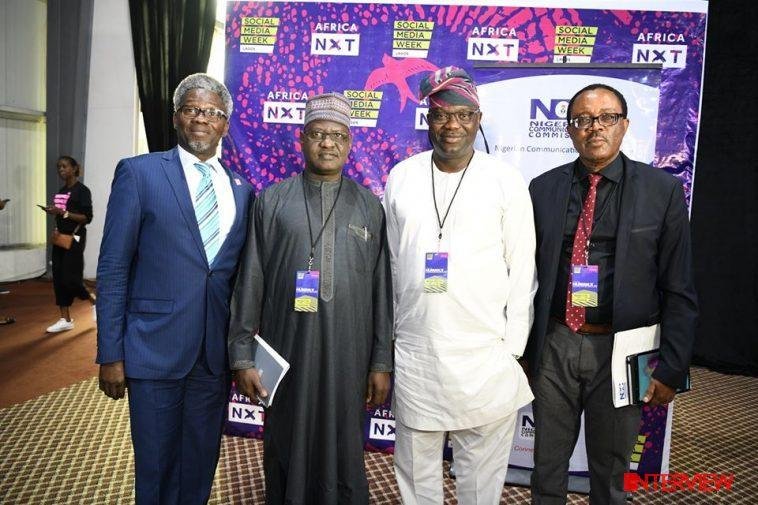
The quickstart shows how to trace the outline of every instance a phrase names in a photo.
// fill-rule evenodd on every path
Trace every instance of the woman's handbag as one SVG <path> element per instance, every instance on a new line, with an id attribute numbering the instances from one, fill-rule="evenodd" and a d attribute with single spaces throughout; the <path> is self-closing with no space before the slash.
<path id="1" fill-rule="evenodd" d="M 52 244 L 63 249 L 70 250 L 73 244 L 74 236 L 77 232 L 81 225 L 77 225 L 72 234 L 64 234 L 59 232 L 57 228 L 54 229 L 52 234 L 51 239 Z"/>

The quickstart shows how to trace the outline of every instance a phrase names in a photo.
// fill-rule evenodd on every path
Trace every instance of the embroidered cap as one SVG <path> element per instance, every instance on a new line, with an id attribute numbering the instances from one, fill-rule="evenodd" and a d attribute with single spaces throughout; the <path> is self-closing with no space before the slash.
<path id="1" fill-rule="evenodd" d="M 350 101 L 342 94 L 333 92 L 310 97 L 306 102 L 304 120 L 304 126 L 315 120 L 324 120 L 333 121 L 345 125 L 349 130 L 350 126 L 350 120 L 351 108 Z"/>

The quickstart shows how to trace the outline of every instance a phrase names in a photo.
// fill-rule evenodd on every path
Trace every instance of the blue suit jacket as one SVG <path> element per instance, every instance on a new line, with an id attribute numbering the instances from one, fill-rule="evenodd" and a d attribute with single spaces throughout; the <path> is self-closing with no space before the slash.
<path id="1" fill-rule="evenodd" d="M 625 165 L 620 213 L 616 241 L 612 324 L 614 332 L 661 323 L 661 360 L 653 375 L 663 383 L 673 387 L 682 386 L 689 365 L 694 339 L 694 327 L 697 314 L 696 296 L 693 283 L 688 213 L 681 182 L 662 170 L 631 160 L 621 153 Z M 539 287 L 535 299 L 535 319 L 525 354 L 532 372 L 538 371 L 554 293 L 574 166 L 574 161 L 549 171 L 535 178 L 529 188 L 533 203 L 537 241 L 537 263 Z"/>
<path id="2" fill-rule="evenodd" d="M 227 369 L 226 340 L 231 292 L 241 250 L 245 242 L 249 209 L 254 196 L 251 185 L 227 170 L 236 204 L 235 220 L 212 265 L 207 262 L 188 187 L 176 148 L 169 151 L 154 153 L 121 160 L 116 169 L 108 205 L 97 271 L 98 295 L 98 343 L 97 362 L 101 364 L 124 360 L 126 377 L 144 379 L 174 379 L 184 377 L 192 368 L 204 344 L 209 367 L 215 375 Z"/>

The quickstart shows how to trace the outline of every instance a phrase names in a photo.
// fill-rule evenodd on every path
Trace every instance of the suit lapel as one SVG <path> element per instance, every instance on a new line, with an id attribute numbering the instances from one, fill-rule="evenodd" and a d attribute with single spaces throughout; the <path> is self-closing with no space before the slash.
<path id="1" fill-rule="evenodd" d="M 237 174 L 233 174 L 219 159 L 219 162 L 228 176 L 235 202 L 235 217 L 233 223 L 225 240 L 218 252 L 216 258 L 221 256 L 229 246 L 231 239 L 235 236 L 245 212 L 245 192 L 244 185 Z"/>
<path id="2" fill-rule="evenodd" d="M 550 238 L 550 251 L 549 264 L 552 271 L 548 279 L 556 279 L 565 226 L 566 216 L 571 189 L 571 185 L 573 174 L 574 163 L 570 163 L 562 167 L 560 178 L 554 186 L 554 193 L 550 195 L 550 201 L 558 202 L 559 207 L 552 213 L 553 219 L 549 221 L 549 228 L 545 230 L 545 236 Z"/>
<path id="3" fill-rule="evenodd" d="M 614 300 L 620 300 L 620 288 L 625 267 L 625 261 L 627 256 L 629 240 L 632 227 L 635 217 L 636 200 L 638 191 L 637 184 L 637 169 L 636 162 L 629 159 L 622 153 L 621 154 L 624 164 L 624 181 L 622 192 L 621 205 L 617 233 L 614 272 L 614 288 L 613 292 Z"/>
<path id="4" fill-rule="evenodd" d="M 175 148 L 165 154 L 162 161 L 162 167 L 167 178 L 171 186 L 186 224 L 190 231 L 196 246 L 203 258 L 207 260 L 194 209 L 191 196 L 189 192 L 188 186 L 181 163 L 179 159 L 177 148 Z"/>

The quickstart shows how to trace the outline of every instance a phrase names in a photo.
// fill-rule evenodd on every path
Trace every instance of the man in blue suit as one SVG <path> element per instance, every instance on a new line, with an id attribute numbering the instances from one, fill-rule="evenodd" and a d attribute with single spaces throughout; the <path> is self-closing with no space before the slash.
<path id="1" fill-rule="evenodd" d="M 629 463 L 640 422 L 639 404 L 614 409 L 610 364 L 615 332 L 660 324 L 660 360 L 643 400 L 653 406 L 669 403 L 685 380 L 692 351 L 697 306 L 692 277 L 688 216 L 681 182 L 661 170 L 629 159 L 619 150 L 629 124 L 626 101 L 618 90 L 603 84 L 593 84 L 579 91 L 568 103 L 568 132 L 579 155 L 575 161 L 544 173 L 530 183 L 537 238 L 537 263 L 539 287 L 535 300 L 535 318 L 526 352 L 534 395 L 535 435 L 535 467 L 532 477 L 532 503 L 537 504 L 566 504 L 569 459 L 578 436 L 581 413 L 585 415 L 585 436 L 590 476 L 590 504 L 625 504 L 622 480 Z"/>
<path id="2" fill-rule="evenodd" d="M 117 166 L 109 200 L 97 272 L 98 288 L 98 353 L 100 390 L 113 399 L 121 399 L 128 388 L 131 429 L 135 458 L 135 491 L 137 504 L 201 504 L 208 500 L 219 455 L 220 442 L 230 378 L 227 364 L 226 343 L 231 292 L 240 253 L 245 242 L 249 209 L 254 198 L 251 186 L 222 166 L 215 154 L 220 140 L 228 131 L 233 99 L 223 84 L 204 74 L 193 74 L 184 79 L 175 90 L 173 121 L 179 145 L 173 149 L 121 160 Z"/>

